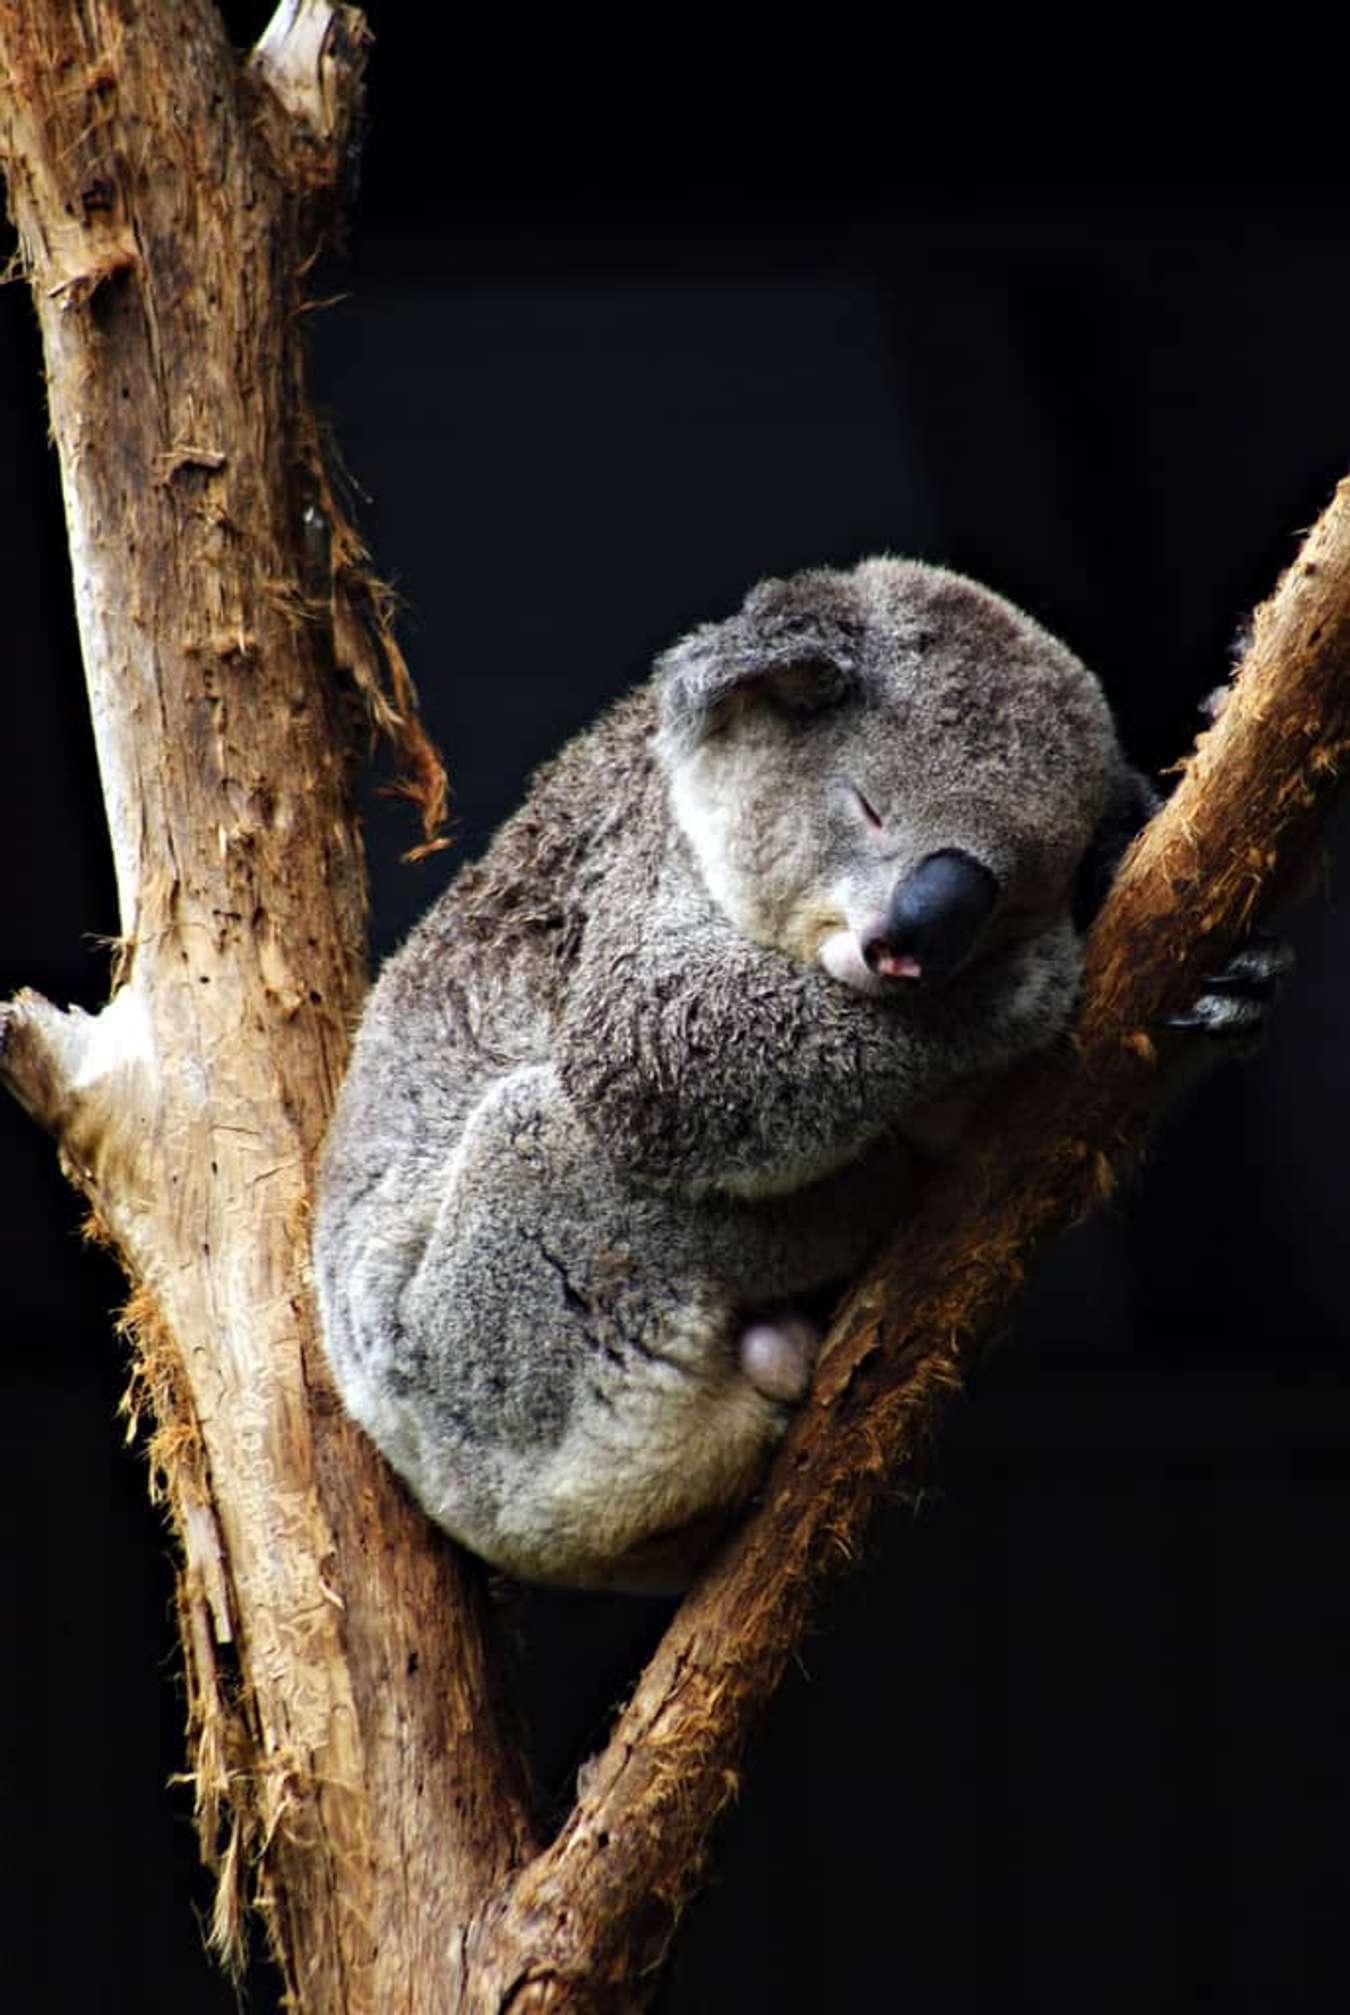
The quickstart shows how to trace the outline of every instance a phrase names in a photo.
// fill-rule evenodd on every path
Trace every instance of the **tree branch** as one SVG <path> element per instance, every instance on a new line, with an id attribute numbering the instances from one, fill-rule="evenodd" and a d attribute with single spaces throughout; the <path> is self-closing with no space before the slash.
<path id="1" fill-rule="evenodd" d="M 477 1574 L 419 1516 L 333 1398 L 306 1286 L 308 1182 L 364 984 L 364 867 L 349 792 L 362 716 L 350 693 L 404 745 L 432 821 L 442 783 L 384 626 L 381 594 L 334 499 L 302 383 L 300 282 L 316 251 L 357 113 L 364 25 L 351 10 L 301 5 L 269 31 L 257 70 L 285 81 L 288 110 L 236 57 L 206 0 L 0 2 L 0 149 L 43 338 L 88 685 L 115 860 L 123 939 L 115 1000 L 95 1019 L 21 996 L 2 1023 L 4 1079 L 48 1127 L 137 1284 L 127 1321 L 158 1424 L 151 1452 L 184 1554 L 179 1593 L 202 1848 L 222 1874 L 214 1934 L 231 1951 L 252 1865 L 291 1995 L 308 2009 L 438 2008 L 469 1908 L 526 1851 L 526 1823 L 485 1649 Z"/>
<path id="2" fill-rule="evenodd" d="M 205 0 L 0 1 L 0 147 L 43 333 L 89 686 L 118 878 L 124 940 L 114 1001 L 99 1017 L 65 1014 L 27 994 L 0 1013 L 0 1076 L 47 1128 L 138 1282 L 127 1319 L 139 1360 L 134 1394 L 155 1412 L 152 1464 L 182 1544 L 180 1600 L 203 1846 L 222 1871 L 216 1941 L 229 1948 L 250 1862 L 293 2002 L 311 2011 L 636 2007 L 646 1999 L 737 1773 L 751 1720 L 778 1681 L 831 1565 L 855 1554 L 879 1494 L 911 1486 L 947 1399 L 1040 1243 L 1103 1196 L 1149 1124 L 1162 1080 L 1151 1022 L 1240 933 L 1326 810 L 1350 745 L 1348 504 L 1343 489 L 1265 612 L 1230 705 L 1127 866 L 1092 939 L 1076 1046 L 1021 1076 L 992 1110 L 981 1164 L 935 1195 L 841 1312 L 809 1402 L 767 1481 L 762 1504 L 682 1608 L 554 1843 L 536 1856 L 496 1697 L 476 1571 L 435 1535 L 336 1405 L 317 1341 L 305 1262 L 308 1182 L 362 988 L 363 865 L 349 803 L 355 729 L 350 694 L 400 743 L 432 835 L 444 789 L 360 544 L 337 508 L 303 390 L 299 288 L 351 160 L 365 28 L 353 10 L 290 0 L 242 69 Z"/>
<path id="3" fill-rule="evenodd" d="M 1344 482 L 1255 624 L 1254 639 L 1218 721 L 1201 739 L 1175 794 L 1135 843 L 1091 936 L 1073 1046 L 1024 1070 L 990 1106 L 981 1158 L 943 1184 L 848 1299 L 832 1329 L 811 1397 L 773 1466 L 759 1507 L 682 1606 L 601 1755 L 587 1767 L 577 1804 L 557 1839 L 481 1915 L 474 1948 L 485 2008 L 513 2007 L 528 1982 L 540 2008 L 634 2006 L 658 1967 L 682 1907 L 697 1885 L 712 1824 L 734 1793 L 747 1736 L 807 1625 L 824 1580 L 857 1554 L 879 1497 L 914 1489 L 941 1418 L 991 1327 L 1004 1312 L 1042 1245 L 1103 1200 L 1134 1157 L 1161 1100 L 1160 1047 L 1177 1054 L 1191 1039 L 1151 1032 L 1157 1016 L 1186 999 L 1200 973 L 1222 961 L 1299 860 L 1334 802 L 1350 752 L 1350 481 Z"/>

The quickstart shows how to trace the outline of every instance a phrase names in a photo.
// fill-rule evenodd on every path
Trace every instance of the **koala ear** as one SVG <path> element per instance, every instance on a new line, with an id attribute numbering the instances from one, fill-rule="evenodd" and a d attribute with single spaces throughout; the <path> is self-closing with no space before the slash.
<path id="1" fill-rule="evenodd" d="M 674 753 L 687 753 L 719 732 L 739 710 L 763 707 L 787 719 L 802 720 L 825 711 L 843 700 L 855 686 L 853 674 L 828 653 L 801 642 L 796 648 L 748 649 L 727 637 L 725 629 L 713 627 L 693 632 L 657 660 L 663 737 Z"/>
<path id="2" fill-rule="evenodd" d="M 1075 873 L 1072 901 L 1072 919 L 1080 934 L 1090 926 L 1105 898 L 1120 862 L 1131 841 L 1161 806 L 1162 798 L 1148 778 L 1122 762 L 1111 784 L 1106 806 Z"/>

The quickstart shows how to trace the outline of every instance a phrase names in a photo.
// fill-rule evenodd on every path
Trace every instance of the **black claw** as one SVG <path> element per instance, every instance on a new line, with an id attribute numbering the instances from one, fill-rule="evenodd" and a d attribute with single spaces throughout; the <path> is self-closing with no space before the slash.
<path id="1" fill-rule="evenodd" d="M 1206 1044 L 1196 1047 L 1195 1056 L 1206 1054 L 1213 1060 L 1247 1058 L 1259 1052 L 1269 1020 L 1269 1007 L 1282 980 L 1295 964 L 1292 948 L 1283 940 L 1263 929 L 1255 929 L 1217 973 L 1203 976 L 1190 1003 L 1154 1020 L 1155 1027 L 1206 1037 Z"/>
<path id="2" fill-rule="evenodd" d="M 1197 996 L 1190 1009 L 1155 1018 L 1155 1026 L 1185 1031 L 1199 1032 L 1223 1039 L 1236 1038 L 1245 1040 L 1262 1031 L 1267 1019 L 1262 1002 L 1239 996 L 1206 992 Z"/>
<path id="3" fill-rule="evenodd" d="M 1204 976 L 1203 985 L 1206 991 L 1248 996 L 1261 1001 L 1272 998 L 1281 980 L 1288 975 L 1295 965 L 1294 949 L 1284 940 L 1264 931 L 1254 931 L 1246 943 L 1236 951 L 1219 972 Z"/>
<path id="4" fill-rule="evenodd" d="M 1204 992 L 1265 1002 L 1274 998 L 1280 980 L 1281 974 L 1249 972 L 1235 963 L 1217 973 L 1203 975 L 1201 982 Z"/>

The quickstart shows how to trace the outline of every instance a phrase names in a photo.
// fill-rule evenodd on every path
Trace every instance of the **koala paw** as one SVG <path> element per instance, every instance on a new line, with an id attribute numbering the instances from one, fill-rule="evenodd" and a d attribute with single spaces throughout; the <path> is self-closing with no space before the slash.
<path id="1" fill-rule="evenodd" d="M 1273 934 L 1257 928 L 1220 971 L 1203 977 L 1200 990 L 1188 1008 L 1157 1019 L 1160 1027 L 1202 1033 L 1216 1040 L 1222 1047 L 1219 1053 L 1239 1057 L 1256 1052 L 1264 1038 L 1268 1011 L 1282 979 L 1292 970 L 1295 961 L 1292 947 Z"/>
<path id="2" fill-rule="evenodd" d="M 750 1384 L 764 1397 L 788 1405 L 799 1403 L 808 1389 L 821 1337 L 820 1328 L 807 1317 L 793 1314 L 783 1316 L 774 1321 L 753 1323 L 740 1336 L 738 1346 L 741 1367 Z"/>

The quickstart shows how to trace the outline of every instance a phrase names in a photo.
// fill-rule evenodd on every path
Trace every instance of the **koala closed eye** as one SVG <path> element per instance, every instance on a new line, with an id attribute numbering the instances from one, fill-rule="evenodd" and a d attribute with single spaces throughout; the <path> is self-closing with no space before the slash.
<path id="1" fill-rule="evenodd" d="M 863 792 L 855 787 L 850 787 L 852 801 L 867 826 L 878 832 L 884 830 L 884 822 L 880 815 Z"/>

